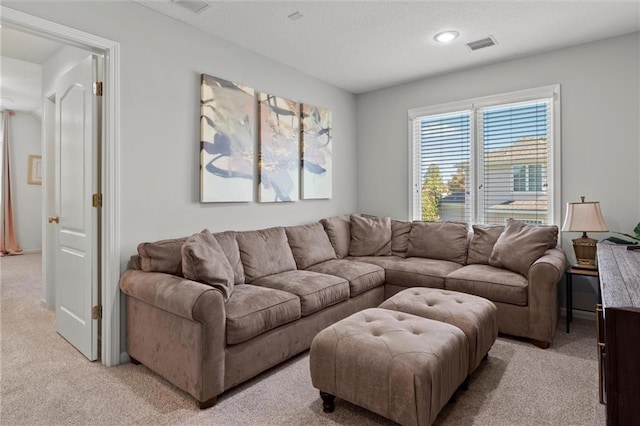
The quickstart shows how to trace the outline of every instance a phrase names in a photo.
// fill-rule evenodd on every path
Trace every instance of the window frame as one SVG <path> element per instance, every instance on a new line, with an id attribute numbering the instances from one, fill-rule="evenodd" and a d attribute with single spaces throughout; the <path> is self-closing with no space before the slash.
<path id="1" fill-rule="evenodd" d="M 549 199 L 549 224 L 560 225 L 562 205 L 561 188 L 561 89 L 560 83 L 540 87 L 469 99 L 408 109 L 408 196 L 408 219 L 413 220 L 419 220 L 421 207 L 420 142 L 414 139 L 414 120 L 423 116 L 459 113 L 468 111 L 470 115 L 471 139 L 471 155 L 470 162 L 473 166 L 470 175 L 470 184 L 477 195 L 472 198 L 471 209 L 471 224 L 483 223 L 484 219 L 479 210 L 478 201 L 482 196 L 481 189 L 476 187 L 479 178 L 485 172 L 478 166 L 478 156 L 482 155 L 482 141 L 476 141 L 478 133 L 476 116 L 479 109 L 501 105 L 530 102 L 540 100 L 549 100 L 549 114 L 550 119 L 548 135 L 551 147 L 550 152 L 549 166 L 546 178 L 547 190 L 551 192 Z"/>

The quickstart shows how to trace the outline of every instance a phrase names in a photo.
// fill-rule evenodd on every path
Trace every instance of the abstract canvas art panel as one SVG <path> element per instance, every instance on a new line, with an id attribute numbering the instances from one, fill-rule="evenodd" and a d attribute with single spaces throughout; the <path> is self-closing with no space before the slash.
<path id="1" fill-rule="evenodd" d="M 240 202 L 253 201 L 255 98 L 254 90 L 243 85 L 208 75 L 201 74 L 201 141 L 200 145 L 201 165 L 201 188 L 200 201 L 204 203 L 211 202 Z"/>
<path id="2" fill-rule="evenodd" d="M 299 200 L 300 141 L 300 108 L 298 103 L 279 97 L 259 92 L 258 97 L 259 105 L 260 151 L 259 158 L 260 182 L 258 193 L 260 202 L 285 202 Z"/>
<path id="3" fill-rule="evenodd" d="M 332 112 L 326 109 L 303 104 L 301 116 L 302 128 L 302 199 L 330 199 L 332 194 Z"/>

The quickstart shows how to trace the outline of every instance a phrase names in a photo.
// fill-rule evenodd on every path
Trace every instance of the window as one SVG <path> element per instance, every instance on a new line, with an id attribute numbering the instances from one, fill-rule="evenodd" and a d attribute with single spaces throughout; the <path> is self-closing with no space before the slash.
<path id="1" fill-rule="evenodd" d="M 530 164 L 524 165 L 513 166 L 513 192 L 538 192 L 542 191 L 542 174 L 543 168 L 541 164 Z"/>
<path id="2" fill-rule="evenodd" d="M 559 85 L 472 100 L 461 103 L 414 109 L 409 111 L 413 160 L 411 197 L 413 218 L 432 221 L 454 220 L 480 224 L 502 224 L 510 217 L 532 224 L 559 223 L 559 154 L 558 119 L 559 103 Z"/>

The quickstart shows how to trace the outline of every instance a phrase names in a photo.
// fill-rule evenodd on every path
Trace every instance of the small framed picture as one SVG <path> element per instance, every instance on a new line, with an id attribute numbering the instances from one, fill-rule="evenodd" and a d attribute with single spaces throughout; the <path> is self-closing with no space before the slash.
<path id="1" fill-rule="evenodd" d="M 28 155 L 28 176 L 27 183 L 34 185 L 42 185 L 42 170 L 43 172 L 42 163 L 42 157 L 38 155 Z"/>

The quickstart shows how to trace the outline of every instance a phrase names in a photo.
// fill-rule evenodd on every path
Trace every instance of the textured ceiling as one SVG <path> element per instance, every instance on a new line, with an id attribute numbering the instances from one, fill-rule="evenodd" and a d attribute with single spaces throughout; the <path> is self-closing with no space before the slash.
<path id="1" fill-rule="evenodd" d="M 198 15 L 169 0 L 136 1 L 145 6 L 354 93 L 360 93 L 437 74 L 583 43 L 633 32 L 640 30 L 640 1 L 547 1 L 537 2 L 516 0 L 495 2 L 419 1 L 207 1 L 212 6 Z M 433 35 L 445 29 L 454 29 L 460 32 L 460 38 L 447 46 L 433 42 Z M 472 52 L 465 43 L 493 35 L 499 44 L 489 48 Z M 292 21 L 288 16 L 299 11 L 304 18 Z"/>
<path id="2" fill-rule="evenodd" d="M 4 26 L 0 28 L 0 56 L 7 57 L 37 64 L 42 64 L 54 53 L 60 49 L 63 45 L 59 43 L 45 38 Z"/>

